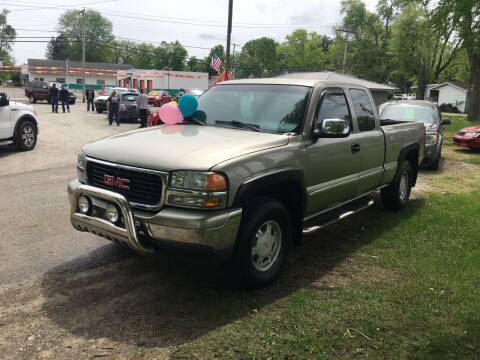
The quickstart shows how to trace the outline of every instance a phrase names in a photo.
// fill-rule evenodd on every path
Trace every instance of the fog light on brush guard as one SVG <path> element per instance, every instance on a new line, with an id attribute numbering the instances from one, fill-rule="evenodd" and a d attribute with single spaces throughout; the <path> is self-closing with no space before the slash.
<path id="1" fill-rule="evenodd" d="M 86 196 L 82 195 L 78 198 L 78 207 L 79 211 L 83 214 L 87 214 L 90 212 L 91 204 L 90 206 L 90 201 Z"/>
<path id="2" fill-rule="evenodd" d="M 110 204 L 110 205 L 107 206 L 105 211 L 106 217 L 110 222 L 115 223 L 118 221 L 119 217 L 119 213 L 117 208 L 116 207 L 116 206 Z"/>

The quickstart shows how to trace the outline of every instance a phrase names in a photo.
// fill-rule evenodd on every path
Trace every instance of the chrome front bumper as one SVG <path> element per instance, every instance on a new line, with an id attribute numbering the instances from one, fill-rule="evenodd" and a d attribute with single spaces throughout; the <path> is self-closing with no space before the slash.
<path id="1" fill-rule="evenodd" d="M 212 211 L 206 210 L 193 210 L 170 208 L 165 208 L 155 213 L 134 209 L 129 204 L 127 200 L 123 195 L 110 191 L 82 184 L 77 179 L 69 184 L 68 191 L 71 208 L 70 220 L 72 224 L 77 230 L 89 232 L 121 243 L 142 254 L 147 254 L 153 252 L 153 244 L 170 243 L 194 244 L 214 250 L 232 250 L 235 243 L 242 215 L 242 209 Z M 89 196 L 96 205 L 101 207 L 106 204 L 115 204 L 121 213 L 125 227 L 118 226 L 100 217 L 82 214 L 78 210 L 77 202 L 80 195 Z"/>

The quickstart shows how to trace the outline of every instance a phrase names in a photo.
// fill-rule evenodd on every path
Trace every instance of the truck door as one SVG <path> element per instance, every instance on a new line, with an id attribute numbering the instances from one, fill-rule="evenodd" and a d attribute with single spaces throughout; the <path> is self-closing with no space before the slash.
<path id="1" fill-rule="evenodd" d="M 353 106 L 358 126 L 359 132 L 354 145 L 357 151 L 357 162 L 359 177 L 357 190 L 356 192 L 357 196 L 365 193 L 378 187 L 382 178 L 385 152 L 385 147 L 384 134 L 380 127 L 379 121 L 375 113 L 373 102 L 367 91 L 363 89 L 350 88 L 348 92 Z"/>
<path id="2" fill-rule="evenodd" d="M 7 99 L 6 95 L 2 93 L 0 95 L 0 140 L 9 138 L 13 136 L 13 131 L 11 123 L 11 116 L 10 106 L 8 105 L 2 105 L 6 103 Z"/>
<path id="3" fill-rule="evenodd" d="M 332 88 L 323 92 L 318 103 L 313 125 L 313 129 L 320 129 L 324 119 L 341 119 L 350 120 L 352 133 L 348 137 L 338 138 L 321 138 L 313 140 L 311 144 L 307 143 L 308 168 L 306 169 L 308 202 L 307 215 L 310 215 L 355 197 L 358 183 L 357 165 L 357 154 L 352 152 L 352 146 L 356 141 L 356 136 L 354 132 L 352 118 L 344 90 L 340 88 Z"/>

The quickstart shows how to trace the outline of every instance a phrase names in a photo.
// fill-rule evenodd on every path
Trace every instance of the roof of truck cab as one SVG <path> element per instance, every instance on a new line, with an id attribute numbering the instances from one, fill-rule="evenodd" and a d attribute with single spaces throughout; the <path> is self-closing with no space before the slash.
<path id="1" fill-rule="evenodd" d="M 309 87 L 322 86 L 332 87 L 337 86 L 349 86 L 359 88 L 366 88 L 358 84 L 347 82 L 341 81 L 321 80 L 317 80 L 289 78 L 267 78 L 251 79 L 231 80 L 222 82 L 217 84 L 216 86 L 220 85 L 241 84 L 259 84 L 282 85 L 305 86 Z"/>

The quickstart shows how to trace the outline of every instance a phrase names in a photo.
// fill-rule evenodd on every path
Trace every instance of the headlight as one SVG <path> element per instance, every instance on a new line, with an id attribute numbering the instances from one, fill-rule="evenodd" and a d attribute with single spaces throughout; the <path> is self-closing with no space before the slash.
<path id="1" fill-rule="evenodd" d="M 480 137 L 480 133 L 474 132 L 468 132 L 463 136 L 468 137 Z"/>
<path id="2" fill-rule="evenodd" d="M 170 186 L 167 192 L 167 202 L 171 205 L 194 208 L 217 209 L 226 208 L 228 198 L 227 187 L 227 177 L 221 174 L 213 172 L 185 171 L 176 171 L 171 174 L 170 182 Z"/>
<path id="3" fill-rule="evenodd" d="M 428 144 L 432 144 L 436 143 L 438 139 L 438 135 L 427 135 L 426 138 L 426 143 Z"/>
<path id="4" fill-rule="evenodd" d="M 227 190 L 227 182 L 226 177 L 220 174 L 212 172 L 184 171 L 176 171 L 171 174 L 170 186 L 176 188 L 193 190 L 222 191 Z"/>
<path id="5" fill-rule="evenodd" d="M 86 165 L 86 157 L 85 153 L 81 150 L 80 150 L 77 157 L 77 172 L 78 178 L 81 183 L 86 183 L 86 177 L 85 173 Z"/>

